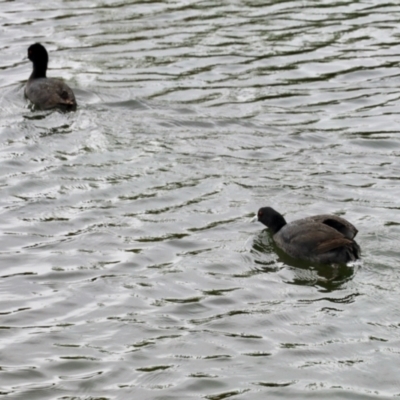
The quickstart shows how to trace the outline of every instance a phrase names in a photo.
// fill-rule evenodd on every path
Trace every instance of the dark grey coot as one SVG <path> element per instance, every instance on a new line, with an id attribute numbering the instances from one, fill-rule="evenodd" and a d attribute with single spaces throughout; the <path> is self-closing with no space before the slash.
<path id="1" fill-rule="evenodd" d="M 72 111 L 76 109 L 77 105 L 74 94 L 71 88 L 62 81 L 58 79 L 48 78 L 46 76 L 48 61 L 48 54 L 44 46 L 39 43 L 35 43 L 28 48 L 28 58 L 33 62 L 33 69 L 25 88 L 25 96 L 37 107 L 44 110 L 48 109 L 57 108 L 68 111 Z"/>
<path id="2" fill-rule="evenodd" d="M 360 258 L 361 249 L 354 239 L 358 231 L 351 223 L 344 219 L 334 215 L 318 215 L 298 220 L 287 224 L 283 216 L 279 213 L 270 207 L 264 207 L 259 209 L 258 214 L 258 220 L 268 227 L 272 234 L 276 245 L 291 257 L 316 263 L 325 264 L 344 264 L 350 261 L 354 261 Z"/>

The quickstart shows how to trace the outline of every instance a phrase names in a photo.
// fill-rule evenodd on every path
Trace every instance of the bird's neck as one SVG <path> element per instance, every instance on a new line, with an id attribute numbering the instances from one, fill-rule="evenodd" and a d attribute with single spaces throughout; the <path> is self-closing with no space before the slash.
<path id="1" fill-rule="evenodd" d="M 278 215 L 270 225 L 269 223 L 269 228 L 273 234 L 277 233 L 282 227 L 286 225 L 286 221 L 283 216 L 279 215 L 279 217 Z"/>
<path id="2" fill-rule="evenodd" d="M 34 64 L 32 73 L 30 77 L 30 79 L 45 78 L 46 76 L 47 67 L 47 63 L 41 63 L 39 64 Z"/>

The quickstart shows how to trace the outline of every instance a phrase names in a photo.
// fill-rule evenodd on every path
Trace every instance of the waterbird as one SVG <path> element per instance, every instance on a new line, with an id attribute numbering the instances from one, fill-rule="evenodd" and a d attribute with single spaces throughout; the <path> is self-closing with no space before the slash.
<path id="1" fill-rule="evenodd" d="M 66 111 L 76 110 L 77 104 L 73 90 L 61 80 L 46 77 L 47 66 L 49 57 L 47 51 L 44 46 L 39 43 L 35 43 L 28 48 L 28 58 L 33 64 L 33 70 L 25 87 L 25 95 L 37 108 L 45 110 L 55 108 L 59 108 Z"/>
<path id="2" fill-rule="evenodd" d="M 272 233 L 272 237 L 277 246 L 291 257 L 320 264 L 346 264 L 347 262 L 354 261 L 360 258 L 361 251 L 360 247 L 354 239 L 358 231 L 352 224 L 343 218 L 333 215 L 326 214 L 313 216 L 301 219 L 288 223 L 281 214 L 270 207 L 261 207 L 257 214 L 258 221 L 267 226 Z"/>

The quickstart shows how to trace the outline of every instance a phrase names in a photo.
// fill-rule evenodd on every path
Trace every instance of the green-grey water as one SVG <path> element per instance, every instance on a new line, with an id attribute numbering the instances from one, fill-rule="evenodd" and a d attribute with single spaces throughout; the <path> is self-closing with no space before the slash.
<path id="1" fill-rule="evenodd" d="M 398 370 L 400 366 L 399 251 L 400 217 L 399 205 L 400 5 L 392 1 L 205 1 L 183 0 L 156 2 L 78 0 L 45 2 L 0 1 L 0 212 L 0 393 L 3 398 L 83 400 L 118 399 L 166 400 L 171 399 L 386 399 L 400 396 Z M 266 228 L 251 220 L 260 206 L 272 206 L 284 214 L 289 221 L 317 213 L 336 213 L 356 224 L 363 261 L 347 267 L 321 268 L 290 263 L 275 250 Z M 23 87 L 32 69 L 26 54 L 28 45 L 40 41 L 50 53 L 49 77 L 62 77 L 75 91 L 79 105 L 76 113 L 33 111 L 23 97 Z"/>

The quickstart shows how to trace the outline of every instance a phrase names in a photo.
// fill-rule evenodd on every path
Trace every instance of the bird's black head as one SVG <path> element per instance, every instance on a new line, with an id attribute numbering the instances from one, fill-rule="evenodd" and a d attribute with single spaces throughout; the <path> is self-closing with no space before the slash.
<path id="1" fill-rule="evenodd" d="M 259 209 L 257 214 L 258 220 L 259 221 L 265 225 L 271 230 L 273 234 L 277 233 L 285 224 L 286 226 L 286 222 L 283 216 L 272 208 L 270 207 L 264 207 Z"/>
<path id="2" fill-rule="evenodd" d="M 37 63 L 44 65 L 44 64 L 47 65 L 48 61 L 48 55 L 47 51 L 44 46 L 39 43 L 35 43 L 28 48 L 28 57 L 34 64 Z"/>

